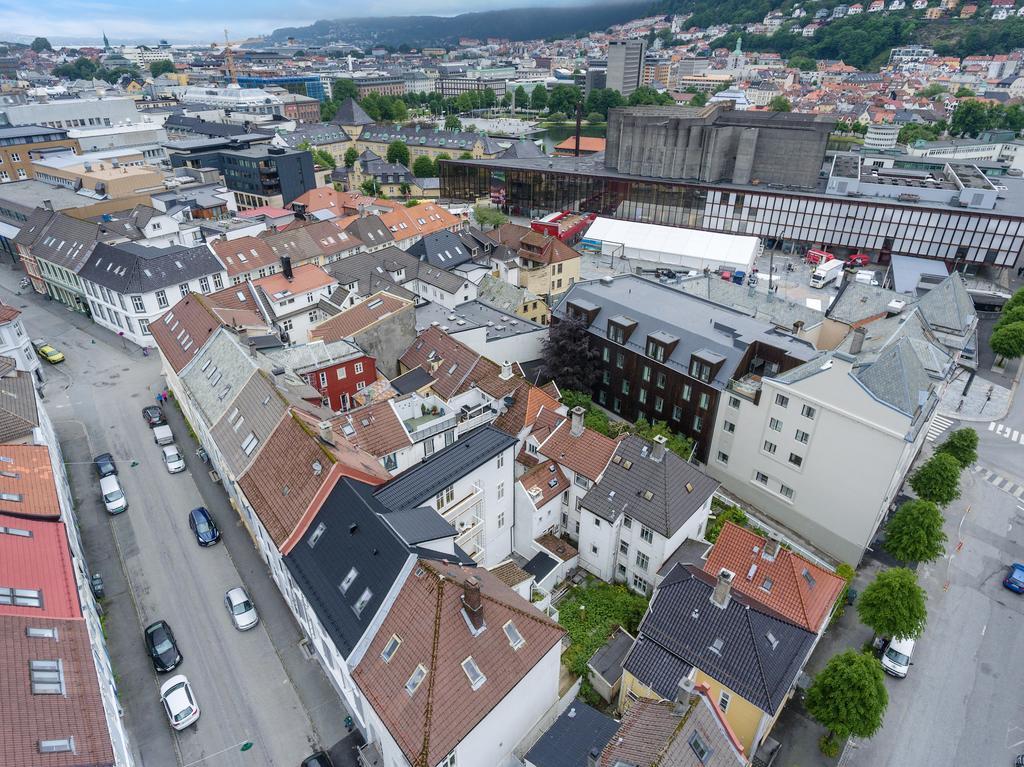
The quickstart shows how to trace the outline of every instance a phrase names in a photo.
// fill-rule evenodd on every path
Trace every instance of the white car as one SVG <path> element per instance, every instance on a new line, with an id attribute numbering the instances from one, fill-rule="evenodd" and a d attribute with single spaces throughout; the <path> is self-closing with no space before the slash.
<path id="1" fill-rule="evenodd" d="M 258 616 L 254 605 L 242 587 L 235 587 L 226 592 L 224 601 L 236 629 L 244 631 L 255 627 L 258 622 Z"/>
<path id="2" fill-rule="evenodd" d="M 175 444 L 162 447 L 163 456 L 166 467 L 169 473 L 178 473 L 184 471 L 186 467 L 182 454 Z"/>
<path id="3" fill-rule="evenodd" d="M 168 680 L 160 687 L 160 696 L 171 725 L 175 730 L 183 730 L 198 720 L 200 711 L 191 687 L 185 675 L 175 675 Z"/>
<path id="4" fill-rule="evenodd" d="M 892 639 L 888 644 L 882 656 L 881 662 L 884 670 L 891 675 L 900 678 L 907 677 L 915 644 L 914 639 Z"/>
<path id="5" fill-rule="evenodd" d="M 106 510 L 111 514 L 118 514 L 128 509 L 128 503 L 116 475 L 109 475 L 100 479 L 100 490 Z"/>

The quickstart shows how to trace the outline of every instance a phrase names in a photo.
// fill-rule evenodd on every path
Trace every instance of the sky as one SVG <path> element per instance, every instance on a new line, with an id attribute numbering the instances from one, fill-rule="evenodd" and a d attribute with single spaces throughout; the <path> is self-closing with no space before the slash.
<path id="1" fill-rule="evenodd" d="M 550 0 L 503 0 L 499 3 L 486 0 L 343 0 L 336 2 L 316 0 L 160 0 L 145 2 L 138 0 L 36 0 L 27 2 L 0 0 L 0 39 L 21 40 L 39 35 L 49 38 L 54 43 L 99 44 L 104 30 L 112 42 L 138 41 L 152 42 L 162 38 L 173 42 L 223 42 L 226 27 L 231 40 L 269 33 L 280 27 L 307 25 L 319 19 L 333 19 L 355 16 L 388 16 L 408 13 L 446 15 L 519 6 L 551 5 Z"/>

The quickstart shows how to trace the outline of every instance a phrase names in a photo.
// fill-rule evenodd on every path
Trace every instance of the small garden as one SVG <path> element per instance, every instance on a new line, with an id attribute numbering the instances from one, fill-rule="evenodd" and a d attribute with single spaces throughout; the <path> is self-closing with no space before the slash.
<path id="1" fill-rule="evenodd" d="M 558 605 L 560 623 L 569 635 L 572 644 L 563 656 L 563 661 L 573 674 L 583 677 L 586 683 L 588 661 L 619 626 L 634 636 L 647 609 L 648 598 L 631 591 L 621 584 L 611 584 L 590 579 L 586 583 L 571 590 Z"/>

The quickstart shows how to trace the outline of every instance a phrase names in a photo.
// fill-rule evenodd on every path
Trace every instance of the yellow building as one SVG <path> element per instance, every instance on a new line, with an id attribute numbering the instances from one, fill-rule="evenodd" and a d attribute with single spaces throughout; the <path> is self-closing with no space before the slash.
<path id="1" fill-rule="evenodd" d="M 32 160 L 32 176 L 38 180 L 77 191 L 88 190 L 98 199 L 144 201 L 154 192 L 164 191 L 164 174 L 154 166 L 146 164 L 142 151 L 120 149 L 77 155 L 71 152 L 52 155 Z"/>
<path id="2" fill-rule="evenodd" d="M 488 305 L 538 324 L 548 325 L 550 311 L 546 302 L 528 290 L 509 283 L 494 274 L 488 274 L 483 277 L 477 287 L 477 300 Z"/>
<path id="3" fill-rule="evenodd" d="M 490 238 L 517 251 L 519 265 L 518 284 L 532 293 L 548 300 L 567 291 L 570 286 L 580 279 L 580 254 L 557 238 L 534 231 L 528 227 L 507 223 L 487 233 Z"/>

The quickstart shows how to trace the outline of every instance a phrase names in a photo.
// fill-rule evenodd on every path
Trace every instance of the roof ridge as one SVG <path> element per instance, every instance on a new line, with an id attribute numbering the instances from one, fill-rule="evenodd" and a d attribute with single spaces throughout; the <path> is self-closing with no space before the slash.
<path id="1" fill-rule="evenodd" d="M 747 627 L 753 647 L 757 670 L 757 677 L 761 682 L 765 698 L 770 707 L 772 704 L 772 696 L 769 688 L 768 681 L 764 673 L 764 665 L 761 654 L 751 621 L 751 611 L 744 609 L 743 614 L 744 623 Z"/>
<path id="2" fill-rule="evenodd" d="M 797 566 L 796 557 L 787 551 L 787 560 L 793 575 L 797 593 L 800 603 L 805 622 L 805 627 L 811 627 L 811 630 L 817 631 L 817 627 L 813 627 L 811 621 L 808 606 L 803 594 L 802 589 L 799 584 L 802 577 L 802 573 L 797 573 Z M 787 550 L 780 548 L 780 555 Z"/>
<path id="3" fill-rule="evenodd" d="M 437 592 L 434 611 L 433 632 L 430 663 L 428 670 L 428 686 L 424 714 L 422 747 L 416 763 L 412 767 L 431 767 L 429 757 L 430 735 L 433 712 L 434 683 L 437 676 L 437 668 L 438 650 L 440 642 L 441 616 L 443 605 L 445 582 L 446 578 L 428 565 L 424 568 L 434 576 Z M 421 566 L 427 564 L 421 561 Z"/>

